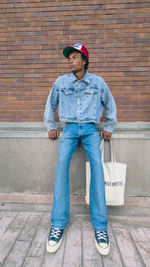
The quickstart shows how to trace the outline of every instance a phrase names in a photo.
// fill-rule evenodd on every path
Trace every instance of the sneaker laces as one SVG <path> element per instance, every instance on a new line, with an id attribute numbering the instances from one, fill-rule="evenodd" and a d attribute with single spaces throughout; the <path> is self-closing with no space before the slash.
<path id="1" fill-rule="evenodd" d="M 108 232 L 96 231 L 96 233 L 98 241 L 102 240 L 101 241 L 103 240 L 104 242 L 108 242 L 107 233 Z"/>
<path id="2" fill-rule="evenodd" d="M 50 239 L 53 239 L 54 238 L 58 240 L 60 236 L 62 229 L 58 228 L 52 228 L 50 234 Z"/>

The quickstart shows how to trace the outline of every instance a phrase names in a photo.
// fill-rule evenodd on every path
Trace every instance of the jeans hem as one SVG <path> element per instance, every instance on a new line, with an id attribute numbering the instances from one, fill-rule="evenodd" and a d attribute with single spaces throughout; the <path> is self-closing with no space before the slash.
<path id="1" fill-rule="evenodd" d="M 107 227 L 96 227 L 95 226 L 94 231 L 107 231 Z"/>
<path id="2" fill-rule="evenodd" d="M 67 226 L 65 224 L 64 226 L 57 224 L 51 224 L 51 227 L 62 229 L 63 229 Z"/>

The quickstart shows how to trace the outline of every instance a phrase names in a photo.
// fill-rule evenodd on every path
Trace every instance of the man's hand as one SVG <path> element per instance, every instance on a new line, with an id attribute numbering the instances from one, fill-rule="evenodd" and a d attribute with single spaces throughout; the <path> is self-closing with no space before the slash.
<path id="1" fill-rule="evenodd" d="M 100 135 L 102 139 L 103 136 L 104 138 L 104 140 L 109 141 L 110 141 L 112 133 L 110 132 L 105 131 L 101 131 Z"/>
<path id="2" fill-rule="evenodd" d="M 55 138 L 56 140 L 59 135 L 59 131 L 54 129 L 49 131 L 48 132 L 48 136 L 49 138 L 54 140 Z"/>

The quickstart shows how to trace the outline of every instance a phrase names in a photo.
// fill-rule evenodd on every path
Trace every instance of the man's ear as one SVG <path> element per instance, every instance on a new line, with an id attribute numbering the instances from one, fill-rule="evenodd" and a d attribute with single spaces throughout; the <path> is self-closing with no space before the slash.
<path id="1" fill-rule="evenodd" d="M 84 67 L 86 64 L 86 60 L 84 58 L 83 61 Z"/>

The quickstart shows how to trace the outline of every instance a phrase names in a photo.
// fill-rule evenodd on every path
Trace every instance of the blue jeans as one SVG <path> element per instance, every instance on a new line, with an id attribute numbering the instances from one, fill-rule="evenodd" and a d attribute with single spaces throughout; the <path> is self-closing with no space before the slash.
<path id="1" fill-rule="evenodd" d="M 104 177 L 102 164 L 101 160 L 100 141 L 100 137 L 98 132 L 94 123 L 67 123 L 60 141 L 58 161 L 57 165 L 55 181 L 54 192 L 54 196 L 51 217 L 52 228 L 53 227 L 65 228 L 68 222 L 70 205 L 69 177 L 69 169 L 70 161 L 74 152 L 77 148 L 80 139 L 90 162 L 91 173 L 90 196 L 90 214 L 91 220 L 94 230 L 107 231 L 107 213 L 105 196 Z"/>

